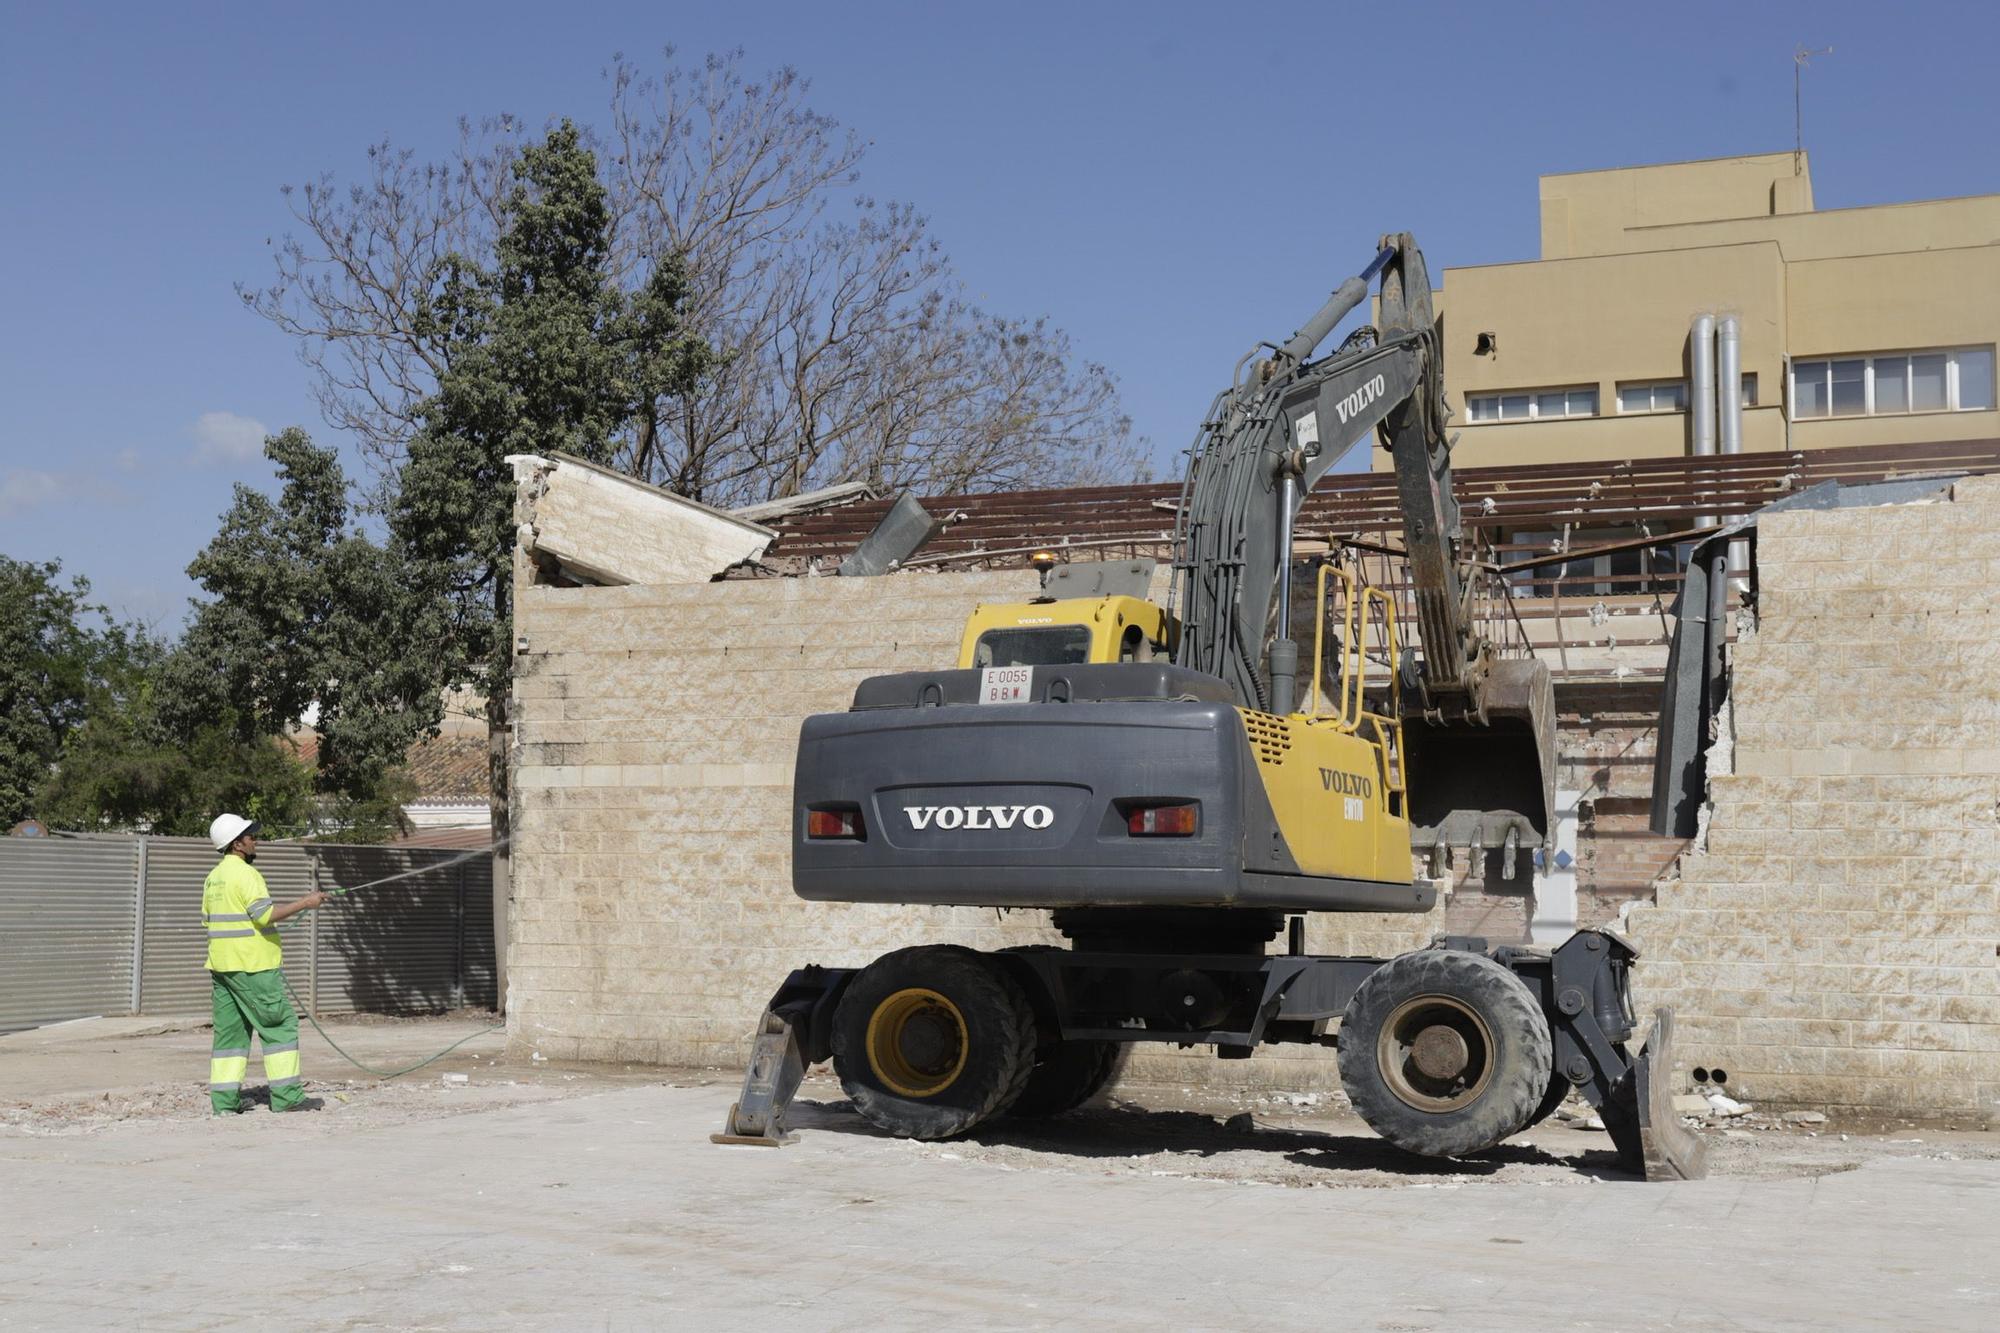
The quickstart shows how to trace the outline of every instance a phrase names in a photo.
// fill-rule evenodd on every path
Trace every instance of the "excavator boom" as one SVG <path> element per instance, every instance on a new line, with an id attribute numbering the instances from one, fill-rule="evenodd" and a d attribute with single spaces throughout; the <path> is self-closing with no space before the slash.
<path id="1" fill-rule="evenodd" d="M 1507 658 L 1477 632 L 1473 591 L 1478 585 L 1453 490 L 1438 341 L 1427 268 L 1411 236 L 1386 235 L 1371 265 L 1342 284 L 1296 334 L 1261 361 L 1245 357 L 1230 388 L 1218 395 L 1192 451 L 1176 532 L 1174 608 L 1182 625 L 1175 663 L 1224 679 L 1244 707 L 1283 714 L 1296 706 L 1297 648 L 1291 637 L 1289 578 L 1294 521 L 1307 492 L 1353 447 L 1374 432 L 1394 463 L 1420 648 L 1405 724 L 1410 754 L 1412 838 L 1421 846 L 1534 847 L 1546 838 L 1554 795 L 1553 695 L 1546 666 L 1530 656 Z M 1324 359 L 1311 359 L 1319 343 L 1367 296 L 1369 280 L 1380 277 L 1377 319 Z"/>

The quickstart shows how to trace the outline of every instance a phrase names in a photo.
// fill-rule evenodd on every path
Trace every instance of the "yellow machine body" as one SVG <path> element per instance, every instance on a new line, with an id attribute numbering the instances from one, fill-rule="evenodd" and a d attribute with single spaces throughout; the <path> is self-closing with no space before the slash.
<path id="1" fill-rule="evenodd" d="M 1409 882 L 1413 865 L 1400 775 L 1393 769 L 1391 752 L 1373 740 L 1338 727 L 1330 718 L 1298 714 L 1283 717 L 1239 709 L 1257 769 L 1281 834 L 1301 871 L 1309 875 L 1398 883 Z"/>

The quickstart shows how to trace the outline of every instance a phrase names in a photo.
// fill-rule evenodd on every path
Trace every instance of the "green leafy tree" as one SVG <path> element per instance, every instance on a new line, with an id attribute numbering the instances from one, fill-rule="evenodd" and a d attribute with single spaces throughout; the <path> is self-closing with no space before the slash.
<path id="1" fill-rule="evenodd" d="M 46 783 L 71 735 L 85 722 L 93 702 L 147 649 L 144 634 L 110 620 L 104 608 L 89 603 L 89 582 L 79 577 L 62 584 L 59 564 L 23 562 L 0 555 L 0 830 L 36 812 L 36 792 Z"/>
<path id="2" fill-rule="evenodd" d="M 270 735 L 243 739 L 228 719 L 204 724 L 191 736 L 174 734 L 158 717 L 150 688 L 105 697 L 64 747 L 60 762 L 39 795 L 42 817 L 53 826 L 79 830 L 140 830 L 164 835 L 203 836 L 216 812 L 232 810 L 275 829 L 298 829 L 308 824 L 314 810 L 313 771 L 284 740 Z"/>
<path id="3" fill-rule="evenodd" d="M 55 565 L 28 565 L 0 559 L 0 612 L 8 626 L 0 644 L 0 732 L 12 763 L 6 777 L 11 819 L 30 812 L 55 828 L 199 834 L 218 810 L 232 809 L 276 825 L 300 825 L 311 811 L 311 774 L 291 746 L 273 736 L 241 736 L 225 701 L 214 705 L 185 732 L 166 724 L 157 708 L 160 678 L 173 656 L 161 641 L 137 627 L 118 624 L 87 600 L 87 584 L 79 579 L 62 588 Z"/>
<path id="4" fill-rule="evenodd" d="M 709 364 L 706 347 L 682 329 L 678 312 L 685 293 L 683 269 L 674 255 L 656 256 L 635 296 L 624 295 L 610 273 L 611 217 L 593 156 L 567 121 L 517 157 L 490 270 L 459 253 L 437 262 L 417 320 L 441 351 L 436 391 L 422 406 L 389 510 L 393 547 L 423 605 L 419 640 L 438 670 L 437 684 L 471 686 L 487 699 L 495 837 L 507 834 L 506 707 L 511 666 L 514 485 L 508 455 L 563 452 L 600 462 L 643 403 L 690 386 Z"/>
<path id="5" fill-rule="evenodd" d="M 325 831 L 320 840 L 365 844 L 391 841 L 410 831 L 411 826 L 402 808 L 419 795 L 419 788 L 404 769 L 387 770 L 373 790 L 359 796 L 320 797 L 316 813 L 319 826 Z"/>
<path id="6" fill-rule="evenodd" d="M 265 449 L 282 482 L 276 499 L 240 484 L 217 534 L 188 568 L 212 599 L 200 605 L 183 641 L 161 667 L 161 715 L 175 733 L 193 739 L 215 720 L 229 718 L 238 741 L 281 735 L 309 716 L 318 734 L 314 788 L 331 801 L 372 808 L 415 740 L 434 731 L 441 714 L 434 647 L 423 636 L 434 615 L 393 554 L 361 532 L 344 473 L 335 454 L 294 427 L 268 438 Z"/>

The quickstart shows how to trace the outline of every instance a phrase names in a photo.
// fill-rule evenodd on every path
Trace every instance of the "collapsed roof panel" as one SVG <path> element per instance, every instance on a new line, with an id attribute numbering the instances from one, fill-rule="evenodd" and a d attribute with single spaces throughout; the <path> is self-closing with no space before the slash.
<path id="1" fill-rule="evenodd" d="M 563 453 L 520 455 L 510 459 L 516 469 L 518 539 L 524 553 L 543 563 L 554 563 L 570 581 L 608 585 L 706 582 L 764 553 L 776 535 L 773 530 Z"/>

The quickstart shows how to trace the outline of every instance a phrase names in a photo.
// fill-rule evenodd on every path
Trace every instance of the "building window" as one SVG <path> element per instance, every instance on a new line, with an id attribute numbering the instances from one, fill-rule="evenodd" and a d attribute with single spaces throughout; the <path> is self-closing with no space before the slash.
<path id="1" fill-rule="evenodd" d="M 1687 405 L 1687 386 L 1685 381 L 1675 380 L 1646 383 L 1625 383 L 1618 386 L 1619 408 L 1621 414 L 1684 411 Z"/>
<path id="2" fill-rule="evenodd" d="M 1591 386 L 1515 393 L 1467 394 L 1466 401 L 1469 420 L 1476 423 L 1598 416 L 1598 390 Z"/>
<path id="3" fill-rule="evenodd" d="M 1995 404 L 1995 364 L 1993 347 L 1920 351 L 1847 358 L 1794 361 L 1791 369 L 1794 419 L 1955 411 L 1991 410 Z"/>
<path id="4" fill-rule="evenodd" d="M 1467 395 L 1468 417 L 1474 422 L 1529 420 L 1532 414 L 1532 396 L 1527 394 L 1491 394 L 1487 395 Z"/>
<path id="5" fill-rule="evenodd" d="M 1598 389 L 1594 386 L 1584 388 L 1575 388 L 1541 392 L 1536 395 L 1535 416 L 1542 418 L 1571 417 L 1593 417 L 1598 415 Z"/>
<path id="6" fill-rule="evenodd" d="M 1687 410 L 1688 394 L 1686 381 L 1670 381 L 1622 383 L 1618 387 L 1619 409 L 1621 414 L 1681 412 Z M 1754 372 L 1741 375 L 1740 392 L 1741 407 L 1754 409 L 1758 402 L 1758 377 Z"/>

